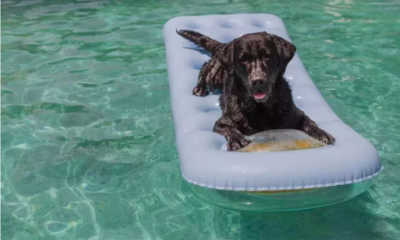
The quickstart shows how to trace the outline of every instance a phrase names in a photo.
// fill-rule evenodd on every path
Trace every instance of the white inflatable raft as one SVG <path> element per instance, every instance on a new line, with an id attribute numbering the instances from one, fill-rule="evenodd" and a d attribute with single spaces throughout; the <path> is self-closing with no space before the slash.
<path id="1" fill-rule="evenodd" d="M 336 145 L 304 150 L 255 153 L 225 151 L 226 139 L 212 131 L 215 123 L 222 113 L 218 105 L 218 95 L 209 95 L 205 97 L 192 96 L 192 90 L 196 84 L 200 67 L 210 58 L 206 52 L 177 34 L 175 30 L 186 29 L 194 30 L 220 41 L 226 43 L 244 34 L 265 31 L 291 41 L 282 20 L 276 16 L 267 14 L 236 14 L 232 15 L 219 15 L 180 17 L 169 20 L 165 25 L 163 30 L 165 42 L 171 101 L 177 147 L 183 176 L 195 194 L 204 200 L 219 206 L 232 209 L 258 211 L 274 211 L 300 209 L 315 207 L 331 204 L 349 199 L 365 191 L 372 183 L 371 179 L 379 173 L 382 168 L 378 154 L 372 144 L 343 122 L 330 108 L 313 83 L 297 53 L 288 66 L 285 75 L 292 88 L 295 104 L 309 116 L 322 128 L 334 136 L 336 140 Z"/>

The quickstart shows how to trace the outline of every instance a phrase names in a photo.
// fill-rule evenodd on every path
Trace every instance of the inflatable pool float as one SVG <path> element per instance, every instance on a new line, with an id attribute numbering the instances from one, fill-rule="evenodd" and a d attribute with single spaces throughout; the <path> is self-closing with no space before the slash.
<path id="1" fill-rule="evenodd" d="M 179 17 L 169 20 L 165 25 L 163 31 L 165 41 L 171 103 L 174 122 L 176 143 L 181 166 L 182 175 L 195 195 L 209 203 L 228 209 L 251 211 L 283 211 L 313 208 L 337 203 L 353 198 L 369 188 L 382 168 L 378 153 L 372 144 L 343 122 L 331 109 L 313 84 L 297 53 L 288 65 L 285 76 L 292 88 L 294 103 L 322 128 L 333 135 L 336 140 L 335 145 L 304 149 L 300 146 L 302 150 L 259 152 L 226 152 L 226 139 L 212 130 L 221 113 L 218 103 L 218 95 L 212 94 L 205 97 L 192 96 L 192 89 L 196 84 L 200 67 L 210 58 L 206 51 L 179 36 L 175 30 L 191 29 L 211 37 L 225 44 L 244 34 L 265 31 L 291 41 L 282 20 L 276 16 L 268 14 L 236 14 L 232 15 L 218 15 Z"/>

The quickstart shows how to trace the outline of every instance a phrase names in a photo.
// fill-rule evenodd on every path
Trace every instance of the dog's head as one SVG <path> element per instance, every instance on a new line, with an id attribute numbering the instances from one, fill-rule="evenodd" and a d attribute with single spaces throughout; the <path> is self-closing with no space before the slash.
<path id="1" fill-rule="evenodd" d="M 284 73 L 288 64 L 295 54 L 296 49 L 294 45 L 280 37 L 264 32 L 260 33 L 248 34 L 234 40 L 230 45 L 229 54 L 231 55 L 230 60 L 230 65 L 234 67 L 234 72 L 247 90 L 248 94 L 258 102 L 265 102 L 267 101 L 276 82 Z"/>

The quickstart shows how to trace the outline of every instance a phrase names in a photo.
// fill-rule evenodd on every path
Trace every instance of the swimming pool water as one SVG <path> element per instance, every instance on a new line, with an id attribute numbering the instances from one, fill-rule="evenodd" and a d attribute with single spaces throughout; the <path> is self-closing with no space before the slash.
<path id="1" fill-rule="evenodd" d="M 281 0 L 231 1 L 75 1 L 7 1 L 2 1 L 2 64 L 1 73 L 2 85 L 1 174 L 2 239 L 24 240 L 39 239 L 85 240 L 166 239 L 262 240 L 267 239 L 361 239 L 400 239 L 400 56 L 400 3 L 394 0 L 380 1 L 362 0 L 298 1 Z M 239 12 L 263 12 L 276 14 L 282 18 L 310 75 L 334 111 L 348 124 L 372 142 L 378 150 L 385 168 L 372 188 L 354 200 L 324 208 L 297 212 L 275 213 L 252 213 L 223 210 L 201 202 L 192 194 L 182 178 L 174 142 L 174 131 L 171 116 L 162 27 L 167 20 L 175 16 L 234 13 Z"/>

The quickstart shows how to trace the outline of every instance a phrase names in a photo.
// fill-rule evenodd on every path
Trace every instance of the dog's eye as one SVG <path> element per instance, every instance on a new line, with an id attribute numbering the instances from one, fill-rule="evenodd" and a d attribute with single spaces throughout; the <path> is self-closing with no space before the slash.
<path id="1" fill-rule="evenodd" d="M 248 55 L 244 55 L 239 58 L 240 62 L 245 63 L 249 61 L 249 56 Z"/>
<path id="2" fill-rule="evenodd" d="M 268 52 L 263 56 L 267 59 L 269 59 L 271 56 L 272 55 Z"/>

